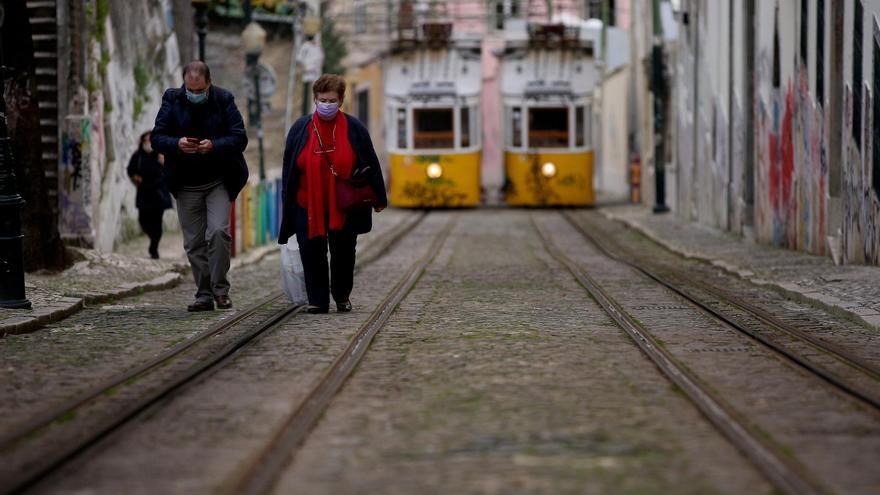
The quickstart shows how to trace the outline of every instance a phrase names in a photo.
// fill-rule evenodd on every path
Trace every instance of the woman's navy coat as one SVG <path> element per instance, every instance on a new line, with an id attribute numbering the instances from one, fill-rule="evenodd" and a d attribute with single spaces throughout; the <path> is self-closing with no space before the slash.
<path id="1" fill-rule="evenodd" d="M 208 99 L 202 104 L 207 106 L 206 137 L 212 141 L 214 149 L 209 155 L 216 160 L 216 166 L 223 168 L 223 182 L 232 202 L 248 180 L 248 169 L 243 154 L 248 141 L 242 117 L 235 104 L 233 95 L 229 91 L 211 84 Z M 183 152 L 178 148 L 178 143 L 190 118 L 190 105 L 187 100 L 184 87 L 167 89 L 163 96 L 162 103 L 151 134 L 152 147 L 165 156 L 166 177 L 170 192 L 176 196 L 179 189 L 179 169 Z"/>
<path id="2" fill-rule="evenodd" d="M 297 203 L 296 199 L 301 171 L 295 162 L 308 141 L 309 133 L 312 129 L 311 123 L 312 113 L 298 119 L 292 126 L 288 134 L 283 159 L 282 193 L 283 203 L 283 215 L 278 237 L 279 244 L 286 244 L 289 237 L 295 234 L 296 226 Z M 350 115 L 344 114 L 348 119 L 348 138 L 356 158 L 352 173 L 370 167 L 366 174 L 368 183 L 379 199 L 381 207 L 387 205 L 386 191 L 379 161 L 367 129 L 360 121 Z M 346 214 L 346 229 L 356 234 L 368 233 L 372 226 L 372 208 L 359 208 Z"/>

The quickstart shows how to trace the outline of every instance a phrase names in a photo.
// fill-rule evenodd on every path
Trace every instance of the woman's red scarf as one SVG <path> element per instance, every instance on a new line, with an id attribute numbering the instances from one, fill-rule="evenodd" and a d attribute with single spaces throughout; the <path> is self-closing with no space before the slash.
<path id="1" fill-rule="evenodd" d="M 308 125 L 309 138 L 297 160 L 297 164 L 304 174 L 300 181 L 300 185 L 297 197 L 300 206 L 306 207 L 308 212 L 308 235 L 310 239 L 326 235 L 325 218 L 329 215 L 329 227 L 331 231 L 343 230 L 345 223 L 345 215 L 337 208 L 336 197 L 336 177 L 331 173 L 327 158 L 340 178 L 350 178 L 354 162 L 354 154 L 348 138 L 348 123 L 345 114 L 340 110 L 332 121 L 324 121 L 314 114 L 312 120 Z M 320 142 L 316 134 L 315 128 L 320 132 Z M 321 142 L 326 153 L 321 153 Z"/>

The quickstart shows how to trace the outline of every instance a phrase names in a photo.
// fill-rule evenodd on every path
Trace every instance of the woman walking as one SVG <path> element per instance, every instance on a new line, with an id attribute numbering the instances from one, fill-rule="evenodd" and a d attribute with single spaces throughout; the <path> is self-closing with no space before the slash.
<path id="1" fill-rule="evenodd" d="M 128 175 L 137 188 L 136 200 L 139 222 L 144 232 L 150 240 L 148 251 L 151 258 L 159 259 L 158 247 L 162 234 L 162 219 L 164 211 L 172 207 L 170 194 L 165 180 L 163 162 L 163 156 L 152 148 L 150 140 L 150 131 L 141 134 L 137 151 L 131 157 L 127 170 Z"/>
<path id="2" fill-rule="evenodd" d="M 371 206 L 362 206 L 342 211 L 340 201 L 350 189 L 344 190 L 353 178 L 362 179 L 373 194 L 372 209 L 379 213 L 387 204 L 385 187 L 378 159 L 367 129 L 356 118 L 339 111 L 345 95 L 345 80 L 340 76 L 326 73 L 314 83 L 313 88 L 316 110 L 314 114 L 303 116 L 293 124 L 288 134 L 284 153 L 282 186 L 283 214 L 278 240 L 283 245 L 295 233 L 303 263 L 310 313 L 328 313 L 331 294 L 339 312 L 350 312 L 353 307 L 349 298 L 352 289 L 355 258 L 356 236 L 371 231 Z M 328 245 L 330 254 L 329 267 L 327 257 Z"/>

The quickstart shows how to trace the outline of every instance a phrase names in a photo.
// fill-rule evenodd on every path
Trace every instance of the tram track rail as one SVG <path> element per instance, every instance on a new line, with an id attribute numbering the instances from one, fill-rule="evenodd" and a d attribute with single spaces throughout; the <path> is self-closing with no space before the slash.
<path id="1" fill-rule="evenodd" d="M 0 486 L 0 494 L 17 493 L 32 486 L 114 432 L 119 430 L 141 414 L 159 404 L 187 386 L 221 368 L 245 348 L 256 342 L 259 338 L 270 333 L 293 316 L 304 311 L 306 307 L 285 304 L 283 308 L 274 312 L 257 324 L 234 338 L 220 349 L 199 360 L 192 366 L 148 391 L 76 440 L 67 442 L 41 458 L 39 462 L 27 466 L 12 479 Z M 276 291 L 230 317 L 215 324 L 191 338 L 174 346 L 147 362 L 114 376 L 78 395 L 34 417 L 26 423 L 9 429 L 13 432 L 0 437 L 0 454 L 11 452 L 31 439 L 74 416 L 78 410 L 105 397 L 113 396 L 120 388 L 139 380 L 168 365 L 185 354 L 193 352 L 210 338 L 230 330 L 268 306 L 283 303 L 284 293 Z M 426 210 L 391 231 L 389 236 L 374 248 L 370 247 L 356 262 L 355 273 L 380 258 L 421 223 L 428 214 Z"/>
<path id="2" fill-rule="evenodd" d="M 551 257 L 561 264 L 597 303 L 612 320 L 660 370 L 734 446 L 748 458 L 780 492 L 795 495 L 825 494 L 829 491 L 799 463 L 792 459 L 708 387 L 691 371 L 674 357 L 643 324 L 627 312 L 623 305 L 615 299 L 579 265 L 557 248 L 546 231 L 532 215 L 530 220 Z M 603 254 L 616 261 L 617 257 L 600 249 Z M 562 214 L 571 223 L 568 215 Z"/>
<path id="3" fill-rule="evenodd" d="M 241 472 L 229 483 L 225 493 L 252 495 L 268 493 L 282 473 L 348 378 L 361 362 L 374 338 L 387 323 L 394 312 L 416 284 L 429 264 L 436 258 L 455 225 L 457 216 L 453 216 L 434 239 L 425 254 L 413 263 L 395 286 L 359 328 L 343 351 L 338 354 L 332 363 L 283 422 L 262 450 L 255 455 Z"/>
<path id="4" fill-rule="evenodd" d="M 829 385 L 836 391 L 861 403 L 870 408 L 876 413 L 880 413 L 880 398 L 876 391 L 857 383 L 853 379 L 843 376 L 844 369 L 839 366 L 836 372 L 814 362 L 776 339 L 737 321 L 698 296 L 685 286 L 694 287 L 716 298 L 720 303 L 738 309 L 767 327 L 772 331 L 794 340 L 832 358 L 845 366 L 866 377 L 880 387 L 880 367 L 834 344 L 815 337 L 776 317 L 765 310 L 743 300 L 729 291 L 697 279 L 683 270 L 666 266 L 660 267 L 653 264 L 639 261 L 634 255 L 622 256 L 628 251 L 615 243 L 600 239 L 589 232 L 566 211 L 563 216 L 574 229 L 604 255 L 636 270 L 655 282 L 677 294 L 690 304 L 738 332 L 750 338 Z M 673 278 L 681 282 L 676 283 Z"/>

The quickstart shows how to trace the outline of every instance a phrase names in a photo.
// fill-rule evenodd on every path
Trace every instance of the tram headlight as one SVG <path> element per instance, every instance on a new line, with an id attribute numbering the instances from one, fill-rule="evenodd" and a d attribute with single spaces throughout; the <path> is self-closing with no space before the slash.
<path id="1" fill-rule="evenodd" d="M 431 179 L 437 179 L 441 177 L 443 173 L 443 169 L 437 162 L 429 164 L 426 170 L 427 176 Z"/>
<path id="2" fill-rule="evenodd" d="M 541 167 L 541 174 L 547 178 L 551 178 L 555 176 L 557 172 L 557 169 L 555 164 L 551 162 L 545 162 Z"/>

